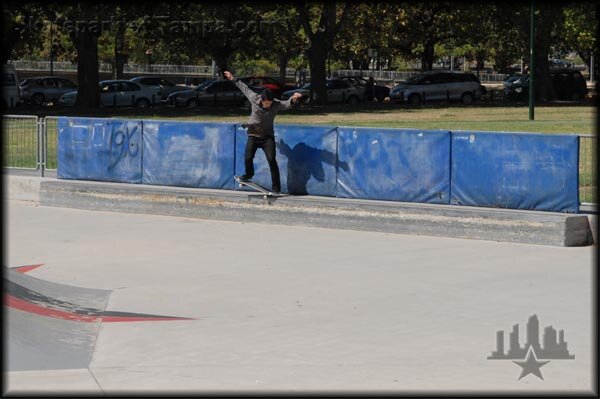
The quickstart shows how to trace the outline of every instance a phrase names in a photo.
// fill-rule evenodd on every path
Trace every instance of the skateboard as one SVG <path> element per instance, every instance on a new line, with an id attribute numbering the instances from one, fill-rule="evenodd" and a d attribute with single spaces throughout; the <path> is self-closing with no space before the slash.
<path id="1" fill-rule="evenodd" d="M 238 176 L 234 176 L 235 181 L 239 184 L 240 188 L 243 186 L 246 186 L 251 188 L 262 193 L 263 194 L 263 198 L 266 199 L 270 197 L 280 197 L 284 195 L 282 194 L 276 194 L 272 192 L 264 187 L 258 184 L 251 181 L 241 181 Z"/>

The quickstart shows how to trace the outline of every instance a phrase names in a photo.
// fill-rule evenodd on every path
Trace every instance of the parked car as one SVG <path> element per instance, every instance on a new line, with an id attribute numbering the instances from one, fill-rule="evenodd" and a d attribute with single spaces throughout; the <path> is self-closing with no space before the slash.
<path id="1" fill-rule="evenodd" d="M 505 87 L 514 82 L 522 77 L 522 75 L 520 74 L 510 74 L 510 75 L 506 77 L 503 81 L 503 83 L 504 87 Z"/>
<path id="2" fill-rule="evenodd" d="M 328 79 L 326 82 L 327 97 L 329 103 L 340 103 L 357 104 L 360 100 L 359 92 L 353 85 L 346 81 L 339 79 Z M 302 94 L 300 100 L 302 103 L 306 103 L 310 102 L 310 97 L 311 82 L 301 88 L 287 91 L 283 93 L 281 98 L 285 100 L 289 99 L 295 92 Z"/>
<path id="3" fill-rule="evenodd" d="M 205 89 L 209 85 L 216 80 L 209 79 L 201 83 L 193 89 L 188 88 L 187 90 L 175 92 L 167 96 L 167 104 L 172 105 L 178 107 L 182 106 L 189 107 L 194 107 L 198 105 L 197 97 L 201 91 Z"/>
<path id="4" fill-rule="evenodd" d="M 570 69 L 573 68 L 573 63 L 565 60 L 555 58 L 550 60 L 550 68 Z"/>
<path id="5" fill-rule="evenodd" d="M 180 86 L 175 84 L 169 80 L 162 77 L 156 76 L 144 76 L 140 77 L 136 77 L 129 80 L 140 85 L 143 87 L 152 87 L 159 88 L 163 101 L 166 101 L 169 95 L 173 93 L 189 90 L 189 87 L 184 86 Z"/>
<path id="6" fill-rule="evenodd" d="M 169 95 L 167 101 L 169 105 L 180 106 L 185 106 L 189 108 L 193 108 L 200 105 L 240 105 L 248 107 L 249 103 L 246 97 L 238 87 L 231 81 L 222 79 L 218 80 L 207 81 L 201 84 L 194 89 L 175 93 Z M 257 93 L 263 92 L 264 87 L 248 86 Z"/>
<path id="7" fill-rule="evenodd" d="M 285 84 L 276 79 L 270 77 L 262 76 L 249 76 L 240 78 L 241 81 L 250 86 L 258 87 L 262 87 L 270 89 L 274 94 L 276 98 L 280 97 L 283 92 L 297 88 L 296 86 L 290 85 Z"/>
<path id="8" fill-rule="evenodd" d="M 550 70 L 550 75 L 556 99 L 567 101 L 580 101 L 584 99 L 588 92 L 586 81 L 580 71 L 572 69 L 558 69 L 556 70 Z M 518 100 L 524 100 L 528 99 L 529 93 L 529 89 L 530 75 L 524 75 L 519 79 L 511 83 L 505 85 L 505 95 L 507 99 Z"/>
<path id="9" fill-rule="evenodd" d="M 160 89 L 153 87 L 144 87 L 128 80 L 108 80 L 99 82 L 101 105 L 109 107 L 112 106 L 134 106 L 140 108 L 146 108 L 161 98 Z M 59 104 L 66 106 L 74 106 L 77 98 L 77 91 L 73 91 L 63 95 L 59 100 Z"/>
<path id="10" fill-rule="evenodd" d="M 77 90 L 77 85 L 69 79 L 50 76 L 48 77 L 26 78 L 19 86 L 21 100 L 37 105 L 43 105 L 45 102 L 58 100 L 64 94 Z"/>
<path id="11" fill-rule="evenodd" d="M 3 64 L 2 67 L 2 108 L 11 108 L 16 106 L 19 101 L 18 75 L 13 65 L 9 64 Z"/>
<path id="12" fill-rule="evenodd" d="M 470 104 L 481 97 L 485 90 L 476 76 L 472 73 L 444 71 L 442 72 L 432 72 L 418 75 L 396 85 L 390 92 L 390 99 L 397 103 L 407 102 L 412 105 L 416 105 L 420 104 L 424 101 L 437 100 L 459 100 L 464 104 Z"/>
<path id="13" fill-rule="evenodd" d="M 361 77 L 339 77 L 339 79 L 348 81 L 356 87 L 360 97 L 362 101 L 366 101 L 368 97 L 367 89 L 368 85 L 368 79 Z M 377 99 L 380 102 L 384 102 L 385 98 L 389 96 L 390 88 L 383 85 L 373 84 L 373 97 Z"/>

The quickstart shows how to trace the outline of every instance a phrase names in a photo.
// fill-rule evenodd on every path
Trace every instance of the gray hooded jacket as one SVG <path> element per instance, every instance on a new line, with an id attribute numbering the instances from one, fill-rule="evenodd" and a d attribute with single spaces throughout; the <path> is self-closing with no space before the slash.
<path id="1" fill-rule="evenodd" d="M 295 103 L 293 103 L 291 98 L 286 101 L 281 101 L 277 99 L 273 99 L 273 102 L 270 108 L 262 108 L 260 95 L 251 90 L 246 84 L 239 80 L 235 80 L 235 85 L 241 90 L 248 99 L 251 105 L 251 114 L 248 121 L 248 125 L 250 125 L 248 132 L 249 135 L 262 137 L 267 136 L 274 136 L 274 130 L 273 125 L 275 117 L 280 110 L 287 110 L 293 107 Z"/>

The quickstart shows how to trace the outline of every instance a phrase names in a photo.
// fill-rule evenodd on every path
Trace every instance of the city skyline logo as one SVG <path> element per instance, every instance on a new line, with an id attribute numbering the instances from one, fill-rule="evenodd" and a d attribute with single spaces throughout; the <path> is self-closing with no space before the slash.
<path id="1" fill-rule="evenodd" d="M 489 360 L 511 360 L 522 368 L 518 381 L 530 374 L 532 374 L 543 380 L 543 377 L 540 369 L 552 360 L 570 360 L 575 359 L 575 355 L 570 353 L 565 339 L 564 330 L 557 331 L 552 325 L 545 327 L 542 341 L 543 347 L 540 343 L 539 326 L 539 319 L 535 313 L 528 319 L 526 331 L 526 342 L 522 347 L 519 338 L 519 324 L 512 325 L 512 330 L 509 334 L 509 347 L 505 353 L 504 340 L 504 331 L 499 329 L 496 333 L 496 350 L 491 352 L 491 355 L 486 358 Z"/>

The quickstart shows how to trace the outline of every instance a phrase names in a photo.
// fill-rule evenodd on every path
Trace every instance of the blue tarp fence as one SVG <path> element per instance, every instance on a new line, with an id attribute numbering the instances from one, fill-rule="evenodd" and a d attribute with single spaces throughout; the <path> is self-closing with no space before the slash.
<path id="1" fill-rule="evenodd" d="M 143 184 L 222 189 L 234 189 L 233 173 L 235 138 L 236 124 L 157 121 L 149 121 L 143 120 L 143 182 Z"/>
<path id="2" fill-rule="evenodd" d="M 451 204 L 519 209 L 557 211 L 555 212 L 579 212 L 579 174 L 578 169 L 579 137 L 571 135 L 553 135 L 483 132 L 452 132 L 451 194 Z"/>
<path id="3" fill-rule="evenodd" d="M 579 137 L 575 135 L 549 135 L 530 133 L 482 132 L 277 124 L 275 128 L 277 159 L 281 177 L 282 192 L 297 195 L 313 195 L 346 198 L 477 206 L 575 213 L 579 211 L 578 169 Z M 61 117 L 58 122 L 58 178 L 188 187 L 239 190 L 232 177 L 244 173 L 244 151 L 247 140 L 246 131 L 240 124 Z M 271 176 L 263 151 L 259 149 L 254 160 L 255 172 L 254 181 L 267 187 L 271 187 Z"/>
<path id="4" fill-rule="evenodd" d="M 402 129 L 383 129 L 348 127 L 338 127 L 338 155 L 339 163 L 337 185 L 337 196 L 347 198 L 373 199 L 448 204 L 450 196 L 450 131 L 441 131 Z"/>
<path id="5" fill-rule="evenodd" d="M 58 137 L 57 160 L 58 164 L 57 177 L 61 179 L 74 179 L 129 183 L 142 183 L 142 121 L 93 118 L 58 118 Z"/>

